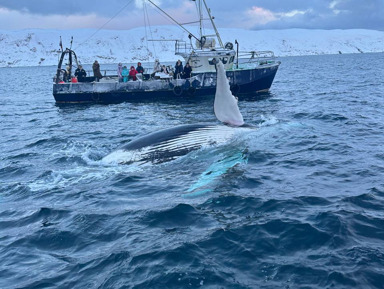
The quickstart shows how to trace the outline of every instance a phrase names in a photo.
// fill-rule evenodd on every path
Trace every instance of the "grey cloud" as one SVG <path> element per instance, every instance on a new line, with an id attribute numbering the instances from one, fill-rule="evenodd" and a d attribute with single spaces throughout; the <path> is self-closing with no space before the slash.
<path id="1" fill-rule="evenodd" d="M 384 0 L 339 0 L 332 10 L 330 5 L 335 0 L 257 0 L 242 0 L 234 4 L 233 0 L 208 0 L 208 6 L 210 7 L 218 25 L 224 27 L 231 27 L 234 22 L 241 23 L 244 12 L 254 6 L 262 7 L 278 15 L 295 10 L 307 11 L 307 14 L 298 14 L 293 17 L 278 17 L 278 20 L 266 24 L 253 27 L 253 29 L 273 29 L 296 28 L 331 29 L 338 29 L 359 28 L 384 30 Z M 128 16 L 133 13 L 134 5 L 134 0 L 108 0 L 107 2 L 91 0 L 67 0 L 63 1 L 53 0 L 0 0 L 0 7 L 2 7 L 31 14 L 46 15 L 84 15 L 93 13 L 106 18 L 111 17 L 127 4 L 131 4 L 125 9 L 124 14 Z M 162 7 L 166 8 L 181 6 L 182 0 L 162 0 Z M 126 21 L 132 21 L 128 17 Z"/>
<path id="2" fill-rule="evenodd" d="M 107 17 L 113 15 L 128 2 L 135 2 L 132 0 L 128 1 L 108 0 L 107 5 L 105 1 L 83 0 L 67 0 L 63 1 L 51 0 L 0 0 L 0 7 L 31 14 L 42 15 L 78 15 L 95 13 L 95 14 Z"/>
<path id="3" fill-rule="evenodd" d="M 308 1 L 303 1 L 299 0 L 293 1 L 285 1 L 285 4 L 279 6 L 277 0 L 260 0 L 257 5 L 267 9 L 275 13 L 282 13 L 294 10 L 310 11 L 305 14 L 299 14 L 293 17 L 288 17 L 282 18 L 276 21 L 254 27 L 254 29 L 271 29 L 294 28 L 319 29 L 371 29 L 384 30 L 384 0 L 368 0 L 364 1 L 358 0 L 345 0 L 336 2 L 332 10 L 330 6 L 333 0 L 320 1 L 316 0 Z"/>

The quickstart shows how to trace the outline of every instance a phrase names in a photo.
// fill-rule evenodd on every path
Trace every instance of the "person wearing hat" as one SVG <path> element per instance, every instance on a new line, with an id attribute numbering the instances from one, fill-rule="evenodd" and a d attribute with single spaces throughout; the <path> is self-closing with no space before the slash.
<path id="1" fill-rule="evenodd" d="M 85 81 L 86 76 L 87 74 L 85 70 L 83 69 L 82 65 L 79 65 L 75 72 L 75 76 L 77 77 L 78 82 L 82 82 Z"/>
<path id="2" fill-rule="evenodd" d="M 136 75 L 137 73 L 136 68 L 135 70 L 134 66 L 131 66 L 130 68 L 129 75 L 129 79 L 133 79 L 131 80 L 136 81 L 137 79 Z"/>
<path id="3" fill-rule="evenodd" d="M 137 73 L 142 73 L 140 74 L 144 73 L 144 69 L 141 64 L 141 62 L 138 62 L 136 69 Z"/>
<path id="4" fill-rule="evenodd" d="M 123 66 L 122 72 L 123 82 L 127 82 L 128 81 L 129 71 L 127 68 L 127 66 Z"/>

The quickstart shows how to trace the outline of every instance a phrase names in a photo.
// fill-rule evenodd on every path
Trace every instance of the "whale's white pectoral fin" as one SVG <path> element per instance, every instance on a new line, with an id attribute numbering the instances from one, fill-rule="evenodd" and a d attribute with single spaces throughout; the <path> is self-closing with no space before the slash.
<path id="1" fill-rule="evenodd" d="M 246 164 L 248 161 L 247 155 L 243 151 L 239 151 L 227 156 L 222 159 L 214 163 L 205 171 L 201 174 L 198 180 L 194 184 L 190 186 L 186 193 L 182 196 L 187 197 L 195 197 L 207 193 L 213 190 L 208 186 L 218 178 L 225 174 L 232 168 L 239 164 Z"/>
<path id="2" fill-rule="evenodd" d="M 217 66 L 217 76 L 216 91 L 214 105 L 214 112 L 218 120 L 224 123 L 236 126 L 240 126 L 244 124 L 244 121 L 242 115 L 239 110 L 238 106 L 238 102 L 236 98 L 232 94 L 227 77 L 225 71 L 224 66 L 220 60 Z"/>

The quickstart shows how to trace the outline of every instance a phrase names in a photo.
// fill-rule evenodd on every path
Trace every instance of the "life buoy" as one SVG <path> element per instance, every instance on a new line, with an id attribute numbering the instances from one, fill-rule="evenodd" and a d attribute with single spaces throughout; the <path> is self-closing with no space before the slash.
<path id="1" fill-rule="evenodd" d="M 173 89 L 173 93 L 177 96 L 180 96 L 181 95 L 183 91 L 181 86 L 175 86 Z"/>

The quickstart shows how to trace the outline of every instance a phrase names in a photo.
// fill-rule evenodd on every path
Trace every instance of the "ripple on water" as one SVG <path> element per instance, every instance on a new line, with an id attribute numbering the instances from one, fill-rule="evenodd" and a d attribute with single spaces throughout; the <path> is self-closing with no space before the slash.
<path id="1" fill-rule="evenodd" d="M 212 110 L 213 99 L 184 101 L 123 103 L 114 105 L 56 106 L 51 93 L 51 75 L 55 74 L 56 67 L 0 69 L 0 77 L 8 86 L 1 86 L 0 113 L 3 131 L 0 137 L 0 255 L 0 288 L 272 288 L 382 288 L 384 262 L 382 205 L 384 196 L 382 174 L 384 155 L 384 115 L 382 97 L 383 54 L 361 54 L 284 58 L 270 93 L 260 94 L 239 102 L 245 121 L 255 127 L 226 145 L 198 151 L 177 160 L 160 165 L 106 165 L 101 162 L 102 157 L 140 135 L 186 123 L 217 123 Z M 21 74 L 50 80 L 42 83 L 33 81 L 19 89 L 20 83 L 14 80 Z M 205 190 L 202 194 L 185 197 L 186 192 L 202 183 Z M 243 160 L 225 168 L 223 160 L 232 159 L 240 154 Z M 310 73 L 302 67 L 316 67 L 315 77 Z"/>

